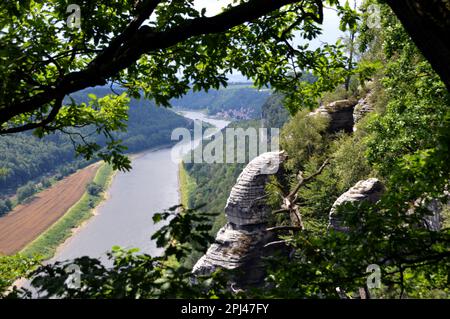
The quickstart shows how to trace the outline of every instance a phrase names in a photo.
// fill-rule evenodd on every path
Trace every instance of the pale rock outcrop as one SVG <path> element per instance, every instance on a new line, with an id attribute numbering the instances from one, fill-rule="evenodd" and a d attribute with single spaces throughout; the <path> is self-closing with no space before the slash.
<path id="1" fill-rule="evenodd" d="M 364 98 L 360 99 L 354 108 L 353 114 L 354 124 L 353 131 L 356 131 L 356 123 L 369 113 L 374 111 L 374 107 L 372 103 L 370 103 L 370 101 L 372 93 L 368 93 Z"/>
<path id="2" fill-rule="evenodd" d="M 341 220 L 337 213 L 338 207 L 343 204 L 349 202 L 354 202 L 367 201 L 371 203 L 376 203 L 380 198 L 384 190 L 382 183 L 377 178 L 372 178 L 360 181 L 343 194 L 336 200 L 331 209 L 329 215 L 329 223 L 328 227 L 337 230 L 346 232 L 350 230 L 346 227 L 341 225 Z M 426 201 L 422 199 L 417 199 L 414 204 L 414 207 L 408 210 L 407 214 L 414 214 L 416 208 L 422 206 L 426 208 L 431 213 L 427 216 L 425 216 L 423 222 L 420 227 L 425 227 L 430 230 L 437 231 L 441 229 L 442 225 L 442 212 L 444 205 L 440 199 L 433 199 Z M 444 192 L 445 203 L 447 200 L 447 205 L 450 205 L 450 195 L 448 192 Z"/>
<path id="3" fill-rule="evenodd" d="M 331 134 L 342 130 L 346 132 L 352 132 L 354 123 L 353 114 L 354 108 L 357 102 L 350 100 L 339 100 L 328 104 L 322 105 L 317 109 L 309 114 L 310 116 L 314 116 L 318 115 L 323 116 L 329 119 L 329 125 L 328 130 Z"/>
<path id="4" fill-rule="evenodd" d="M 337 213 L 337 208 L 341 205 L 349 202 L 354 203 L 356 202 L 367 201 L 371 203 L 376 203 L 380 198 L 384 190 L 382 183 L 376 178 L 369 178 L 369 179 L 360 181 L 358 182 L 346 192 L 341 195 L 334 203 L 330 211 L 329 216 L 329 225 L 328 227 L 338 231 L 348 231 L 347 227 L 341 225 L 341 220 Z"/>
<path id="5" fill-rule="evenodd" d="M 426 227 L 431 230 L 435 231 L 439 231 L 441 229 L 442 225 L 442 218 L 441 213 L 443 209 L 443 205 L 439 200 L 435 199 L 434 199 L 429 203 L 426 205 L 427 209 L 432 213 L 431 215 L 426 217 L 424 222 Z"/>
<path id="6" fill-rule="evenodd" d="M 238 269 L 245 273 L 245 283 L 256 283 L 262 277 L 263 271 L 260 261 L 266 250 L 262 247 L 274 238 L 272 234 L 266 231 L 268 219 L 271 210 L 265 203 L 265 187 L 270 175 L 276 174 L 280 166 L 287 158 L 284 152 L 269 152 L 260 155 L 251 161 L 239 176 L 230 193 L 225 209 L 227 224 L 218 231 L 215 242 L 210 247 L 204 256 L 200 258 L 193 268 L 193 273 L 197 275 L 209 274 L 218 268 L 230 269 Z"/>
<path id="7" fill-rule="evenodd" d="M 413 214 L 417 207 L 423 207 L 431 213 L 428 215 L 424 216 L 423 222 L 423 226 L 430 230 L 434 231 L 438 231 L 442 228 L 443 220 L 442 212 L 445 206 L 450 204 L 450 195 L 448 191 L 444 191 L 443 195 L 440 199 L 436 198 L 426 200 L 422 199 L 417 199 L 414 204 L 414 207 L 409 210 L 408 213 Z"/>

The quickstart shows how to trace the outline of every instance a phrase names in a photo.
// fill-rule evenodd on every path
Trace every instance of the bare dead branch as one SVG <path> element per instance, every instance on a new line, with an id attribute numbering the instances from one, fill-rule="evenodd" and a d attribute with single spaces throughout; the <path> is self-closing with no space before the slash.
<path id="1" fill-rule="evenodd" d="M 303 185 L 309 182 L 315 178 L 317 176 L 321 174 L 324 169 L 329 163 L 330 159 L 328 158 L 327 158 L 316 172 L 310 176 L 306 178 L 301 178 L 299 182 L 292 192 L 288 195 L 289 198 L 293 198 L 298 192 Z"/>
<path id="2" fill-rule="evenodd" d="M 273 214 L 277 214 L 286 213 L 290 212 L 290 210 L 286 208 L 284 208 L 282 209 L 276 210 L 271 213 Z"/>
<path id="3" fill-rule="evenodd" d="M 265 229 L 268 231 L 301 231 L 302 229 L 301 227 L 291 226 L 277 226 L 269 228 Z"/>
<path id="4" fill-rule="evenodd" d="M 275 241 L 268 243 L 263 246 L 264 248 L 276 245 L 288 244 L 286 243 L 293 241 L 291 240 L 278 240 L 280 241 Z"/>

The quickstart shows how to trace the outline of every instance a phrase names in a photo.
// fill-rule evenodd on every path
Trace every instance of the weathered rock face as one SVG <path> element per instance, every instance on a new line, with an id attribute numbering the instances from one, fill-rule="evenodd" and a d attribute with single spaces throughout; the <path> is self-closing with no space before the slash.
<path id="1" fill-rule="evenodd" d="M 434 199 L 425 207 L 433 214 L 430 216 L 426 217 L 424 222 L 426 227 L 431 230 L 435 231 L 439 231 L 441 229 L 442 225 L 442 218 L 441 213 L 443 209 L 443 205 L 439 200 L 435 199 Z"/>
<path id="2" fill-rule="evenodd" d="M 324 105 L 322 105 L 317 109 L 309 114 L 312 116 L 317 115 L 326 116 L 329 120 L 329 126 L 328 130 L 331 134 L 342 130 L 346 132 L 352 132 L 354 123 L 353 114 L 354 108 L 357 102 L 349 100 L 340 100 Z"/>
<path id="3" fill-rule="evenodd" d="M 338 231 L 348 231 L 347 227 L 341 225 L 341 221 L 337 213 L 337 207 L 345 203 L 352 202 L 368 201 L 372 203 L 376 203 L 380 198 L 384 190 L 382 183 L 376 178 L 371 178 L 369 179 L 360 181 L 339 197 L 335 202 L 332 207 L 330 211 L 329 218 L 329 225 L 328 227 Z"/>
<path id="4" fill-rule="evenodd" d="M 366 115 L 369 113 L 374 111 L 374 106 L 370 103 L 371 93 L 368 93 L 364 98 L 360 99 L 354 108 L 353 114 L 354 124 L 355 124 L 359 121 Z M 356 131 L 356 126 L 354 126 L 352 131 Z"/>
<path id="5" fill-rule="evenodd" d="M 417 199 L 414 204 L 414 207 L 409 210 L 408 213 L 413 214 L 415 211 L 416 207 L 423 207 L 427 209 L 431 213 L 424 217 L 422 226 L 423 226 L 430 230 L 434 231 L 438 231 L 442 228 L 443 220 L 442 212 L 444 208 L 445 204 L 450 206 L 450 195 L 448 191 L 444 191 L 443 196 L 439 199 L 435 198 L 426 200 L 422 199 Z"/>
<path id="6" fill-rule="evenodd" d="M 227 269 L 238 269 L 245 273 L 245 284 L 257 283 L 263 274 L 263 270 L 259 261 L 264 253 L 263 246 L 272 240 L 272 234 L 266 231 L 268 218 L 271 210 L 265 203 L 265 186 L 270 175 L 276 174 L 280 165 L 286 160 L 285 152 L 269 152 L 261 155 L 251 161 L 239 176 L 231 191 L 225 208 L 225 212 L 228 223 L 218 231 L 215 242 L 210 247 L 204 256 L 200 258 L 193 268 L 193 273 L 199 275 L 210 274 L 219 267 Z"/>
<path id="7" fill-rule="evenodd" d="M 250 162 L 241 173 L 231 191 L 225 207 L 225 213 L 228 221 L 233 224 L 240 226 L 251 225 L 257 225 L 265 222 L 270 210 L 261 199 L 265 194 L 265 186 L 267 182 L 268 176 L 277 173 L 280 164 L 285 158 L 284 153 L 278 152 L 269 152 L 261 155 Z"/>
<path id="8" fill-rule="evenodd" d="M 260 263 L 261 257 L 269 255 L 268 250 L 264 249 L 264 245 L 273 240 L 273 235 L 266 231 L 266 224 L 247 230 L 227 222 L 227 224 L 221 228 L 217 234 L 215 241 L 210 247 L 205 255 L 198 260 L 193 269 L 193 273 L 197 275 L 207 275 L 219 268 L 242 271 L 235 279 L 239 287 L 240 286 L 258 284 L 261 280 L 264 273 L 263 265 Z"/>

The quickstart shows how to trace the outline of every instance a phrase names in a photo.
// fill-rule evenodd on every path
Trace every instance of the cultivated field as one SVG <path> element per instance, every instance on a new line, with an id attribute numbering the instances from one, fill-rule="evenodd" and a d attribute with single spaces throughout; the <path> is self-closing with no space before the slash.
<path id="1" fill-rule="evenodd" d="M 88 183 L 92 181 L 99 167 L 98 163 L 89 166 L 65 178 L 52 187 L 37 194 L 33 200 L 27 204 L 18 206 L 10 213 L 7 216 L 0 218 L 0 254 L 10 255 L 19 251 L 36 238 L 60 218 L 72 206 L 78 201 L 85 191 Z"/>

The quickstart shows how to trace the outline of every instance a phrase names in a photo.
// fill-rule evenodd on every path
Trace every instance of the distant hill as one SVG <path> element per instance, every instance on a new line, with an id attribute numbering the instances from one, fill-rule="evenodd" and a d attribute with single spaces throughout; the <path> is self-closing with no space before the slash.
<path id="1" fill-rule="evenodd" d="M 189 91 L 186 95 L 179 99 L 175 99 L 171 101 L 172 105 L 177 108 L 198 109 L 202 109 L 207 110 L 208 114 L 237 119 L 255 119 L 260 118 L 262 105 L 271 94 L 270 89 L 260 90 L 256 89 L 249 83 L 234 83 L 222 88 L 218 90 L 211 90 L 207 92 L 197 92 Z"/>
<path id="2" fill-rule="evenodd" d="M 290 117 L 289 113 L 282 103 L 283 101 L 283 96 L 279 94 L 274 94 L 269 97 L 265 102 L 262 107 L 261 116 L 264 121 L 264 126 L 268 128 L 282 128 L 284 124 L 288 121 Z"/>
<path id="3" fill-rule="evenodd" d="M 56 174 L 64 176 L 88 164 L 86 160 L 76 157 L 73 145 L 68 137 L 61 133 L 52 134 L 42 139 L 33 136 L 30 132 L 0 136 L 0 198 L 15 192 L 17 188 L 30 181 L 37 182 L 46 176 Z M 151 101 L 131 99 L 129 112 L 128 132 L 115 134 L 128 148 L 128 152 L 136 152 L 171 143 L 171 131 L 177 127 L 191 127 L 193 122 L 168 109 L 157 107 Z M 110 88 L 101 87 L 84 90 L 71 95 L 77 102 L 88 101 L 87 94 L 92 93 L 100 97 L 111 94 Z M 93 136 L 94 140 L 101 143 L 101 137 Z"/>
<path id="4" fill-rule="evenodd" d="M 116 133 L 116 137 L 120 138 L 128 149 L 128 152 L 135 152 L 161 145 L 171 143 L 170 137 L 173 129 L 179 127 L 191 127 L 192 121 L 177 114 L 171 109 L 156 106 L 154 102 L 143 99 L 138 100 L 132 98 L 130 102 L 128 126 L 127 132 Z M 112 93 L 110 89 L 105 87 L 100 87 L 81 91 L 71 95 L 77 102 L 87 102 L 87 94 L 92 93 L 99 97 Z M 115 89 L 115 92 L 122 93 L 123 89 Z"/>

